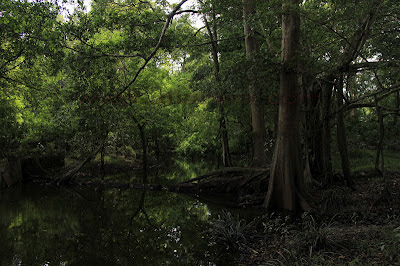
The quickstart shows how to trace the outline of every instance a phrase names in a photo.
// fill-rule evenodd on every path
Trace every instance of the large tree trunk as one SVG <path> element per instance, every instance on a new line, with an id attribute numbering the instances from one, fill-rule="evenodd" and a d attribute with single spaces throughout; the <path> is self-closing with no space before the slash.
<path id="1" fill-rule="evenodd" d="M 306 187 L 304 181 L 299 126 L 299 99 L 300 91 L 299 84 L 298 67 L 300 24 L 300 18 L 299 13 L 295 10 L 301 0 L 284 0 L 283 6 L 284 10 L 284 14 L 282 18 L 282 50 L 283 68 L 281 72 L 280 87 L 280 98 L 278 130 L 277 139 L 271 167 L 271 172 L 269 185 L 264 207 L 275 209 L 298 210 L 309 210 L 310 206 L 305 199 L 306 191 Z"/>
<path id="2" fill-rule="evenodd" d="M 337 122 L 337 143 L 341 158 L 341 160 L 343 175 L 348 184 L 350 188 L 354 189 L 354 183 L 351 177 L 350 166 L 347 147 L 347 139 L 345 130 L 344 117 L 343 111 L 339 111 L 336 116 Z M 340 109 L 343 104 L 343 74 L 338 81 L 337 88 L 336 98 L 337 102 L 337 108 Z"/>
<path id="3" fill-rule="evenodd" d="M 222 154 L 223 164 L 226 168 L 232 165 L 231 160 L 229 146 L 228 132 L 226 122 L 224 107 L 223 108 L 224 101 L 223 94 L 221 90 L 219 90 L 220 94 L 218 97 L 218 107 L 220 118 L 219 120 L 220 124 L 220 134 L 221 138 Z M 220 69 L 218 56 L 217 35 L 216 27 L 215 22 L 214 25 L 213 32 L 205 16 L 204 21 L 208 32 L 211 43 L 211 47 L 214 64 L 214 69 L 216 82 L 218 87 L 221 88 Z M 214 22 L 216 19 L 214 14 Z"/>
<path id="4" fill-rule="evenodd" d="M 250 105 L 251 111 L 251 117 L 253 136 L 254 153 L 253 164 L 254 166 L 259 167 L 264 166 L 267 162 L 265 151 L 265 145 L 266 135 L 265 131 L 264 108 L 261 98 L 261 91 L 256 82 L 255 68 L 248 72 L 249 84 Z M 255 34 L 250 25 L 251 16 L 255 15 L 255 0 L 243 0 L 243 9 L 244 29 L 246 53 L 250 64 L 255 65 L 254 63 L 256 55 L 259 50 L 259 46 Z"/>

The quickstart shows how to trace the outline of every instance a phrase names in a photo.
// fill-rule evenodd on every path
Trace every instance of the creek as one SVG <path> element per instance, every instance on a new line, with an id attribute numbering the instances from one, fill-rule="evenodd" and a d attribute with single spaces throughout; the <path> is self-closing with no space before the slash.
<path id="1" fill-rule="evenodd" d="M 130 189 L 104 188 L 100 190 L 86 186 L 51 187 L 30 183 L 0 191 L 0 265 L 213 265 L 230 262 L 233 254 L 227 255 L 216 251 L 204 233 L 209 227 L 210 221 L 218 216 L 222 209 L 226 209 L 230 201 L 228 197 L 218 200 L 226 204 L 206 202 L 192 196 L 164 191 L 150 191 Z M 245 210 L 229 209 L 233 212 L 246 212 Z"/>

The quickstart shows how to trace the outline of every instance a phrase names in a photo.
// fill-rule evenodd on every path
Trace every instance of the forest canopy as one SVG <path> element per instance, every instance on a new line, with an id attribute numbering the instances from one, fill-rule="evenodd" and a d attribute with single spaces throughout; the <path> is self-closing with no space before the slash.
<path id="1" fill-rule="evenodd" d="M 349 154 L 359 153 L 360 149 L 376 151 L 374 168 L 384 177 L 384 150 L 398 151 L 400 147 L 398 138 L 399 90 L 400 4 L 394 0 L 342 1 L 251 0 L 237 1 L 214 0 L 182 1 L 173 4 L 167 1 L 113 0 L 93 0 L 88 9 L 82 1 L 77 2 L 73 11 L 66 10 L 64 1 L 44 1 L 3 0 L 0 5 L 0 88 L 0 138 L 1 158 L 54 155 L 83 160 L 89 155 L 100 155 L 110 154 L 136 159 L 145 170 L 166 156 L 183 156 L 187 158 L 214 157 L 223 166 L 271 167 L 270 190 L 291 173 L 288 182 L 294 186 L 292 202 L 288 205 L 274 207 L 291 209 L 306 208 L 306 196 L 300 188 L 314 181 L 333 184 L 339 173 L 350 187 L 354 186 L 350 170 L 357 167 L 349 164 Z M 270 192 L 266 204 L 274 204 L 274 193 Z"/>

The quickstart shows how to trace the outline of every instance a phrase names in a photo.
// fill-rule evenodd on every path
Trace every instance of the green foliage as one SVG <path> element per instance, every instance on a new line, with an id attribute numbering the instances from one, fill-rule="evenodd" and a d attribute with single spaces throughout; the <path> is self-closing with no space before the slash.
<path id="1" fill-rule="evenodd" d="M 206 109 L 206 103 L 199 105 L 190 116 L 185 119 L 181 125 L 181 130 L 177 132 L 178 141 L 181 141 L 175 151 L 177 151 L 187 155 L 192 154 L 203 154 L 209 151 L 215 150 L 218 145 L 216 137 L 218 134 L 218 123 L 217 116 L 215 112 L 211 112 Z M 210 136 L 215 136 L 214 138 L 210 138 Z"/>
<path id="2" fill-rule="evenodd" d="M 270 234 L 274 234 L 279 236 L 283 238 L 287 236 L 291 233 L 294 228 L 294 225 L 292 224 L 289 216 L 282 217 L 282 215 L 273 213 L 272 214 L 263 216 L 262 220 L 264 220 L 262 223 L 264 230 L 263 230 L 266 235 L 268 238 Z"/>
<path id="3" fill-rule="evenodd" d="M 332 188 L 331 188 L 328 194 L 323 200 L 323 210 L 326 212 L 336 212 L 342 209 L 346 205 L 346 201 L 345 196 L 347 191 L 339 187 L 334 187 Z"/>
<path id="4" fill-rule="evenodd" d="M 2 152 L 1 156 L 6 156 L 10 154 L 18 145 L 18 140 L 21 136 L 21 119 L 19 115 L 18 109 L 18 101 L 11 99 L 7 97 L 0 97 L 0 126 L 1 124 L 0 131 L 0 149 Z"/>
<path id="5" fill-rule="evenodd" d="M 281 68 L 281 1 L 258 1 L 255 14 L 250 16 L 248 24 L 255 32 L 260 49 L 254 58 L 246 58 L 243 36 L 243 2 L 222 0 L 198 2 L 196 17 L 206 17 L 215 30 L 218 40 L 219 77 L 221 82 L 216 82 L 215 71 L 210 51 L 209 37 L 205 29 L 195 29 L 191 12 L 183 12 L 175 16 L 166 30 L 157 52 L 153 54 L 171 7 L 166 1 L 93 1 L 90 13 L 79 8 L 64 20 L 60 18 L 61 10 L 56 1 L 12 1 L 1 2 L 0 88 L 2 133 L 1 148 L 5 155 L 12 150 L 22 154 L 31 154 L 38 151 L 38 146 L 43 145 L 42 151 L 85 154 L 92 150 L 108 133 L 113 151 L 139 156 L 144 144 L 149 156 L 160 158 L 160 154 L 174 152 L 185 155 L 220 154 L 220 144 L 218 100 L 223 100 L 231 152 L 239 158 L 250 158 L 252 142 L 248 85 L 250 75 L 261 89 L 259 97 L 265 106 L 266 131 L 273 139 L 279 100 L 279 72 Z M 363 25 L 363 20 L 370 12 L 372 2 L 320 1 L 303 2 L 299 10 L 302 16 L 301 54 L 304 89 L 309 87 L 340 64 L 349 41 Z M 399 4 L 393 0 L 383 2 L 370 33 L 371 37 L 352 63 L 363 62 L 367 59 L 385 60 L 395 65 L 399 55 L 395 28 L 398 23 Z M 374 72 L 367 70 L 353 73 L 346 78 L 346 97 L 350 100 L 362 97 L 384 86 L 388 87 L 398 82 L 398 70 L 387 63 L 374 67 Z M 376 116 L 373 107 L 349 111 L 346 118 L 349 145 L 367 149 L 375 149 L 378 135 Z M 385 112 L 385 146 L 392 150 L 400 149 L 398 134 L 400 125 Z M 355 171 L 366 167 L 362 157 L 350 156 Z M 380 102 L 391 108 L 397 104 L 394 93 Z M 388 169 L 397 169 L 395 155 L 390 153 L 386 164 Z M 359 103 L 366 103 L 373 99 L 367 98 Z M 372 152 L 368 156 L 369 162 L 373 160 Z M 145 144 L 140 139 L 144 131 Z"/>
<path id="6" fill-rule="evenodd" d="M 352 169 L 350 169 L 354 172 L 369 171 L 373 170 L 375 166 L 376 150 L 366 149 L 349 149 L 349 159 Z M 391 171 L 397 171 L 399 168 L 398 162 L 400 158 L 400 154 L 396 151 L 384 150 L 385 165 L 385 169 Z M 341 164 L 339 155 L 337 153 L 333 153 L 332 160 L 334 169 L 341 169 Z"/>
<path id="7" fill-rule="evenodd" d="M 309 264 L 309 261 L 298 253 L 299 252 L 293 249 L 288 250 L 290 249 L 283 248 L 282 251 L 278 251 L 279 258 L 273 260 L 267 261 L 265 265 L 272 266 L 280 266 L 289 265 L 298 266 L 305 265 Z"/>
<path id="8" fill-rule="evenodd" d="M 328 222 L 317 223 L 314 217 L 308 213 L 304 213 L 302 216 L 302 223 L 303 231 L 302 240 L 309 249 L 310 257 L 313 252 L 331 245 L 333 244 L 332 235 L 332 228 L 333 223 L 332 221 L 334 217 Z"/>
<path id="9" fill-rule="evenodd" d="M 385 241 L 381 242 L 380 245 L 379 249 L 382 251 L 384 255 L 387 260 L 393 263 L 399 263 L 400 261 L 399 253 L 400 251 L 400 226 L 393 229 L 385 231 L 386 234 Z"/>
<path id="10" fill-rule="evenodd" d="M 240 219 L 238 215 L 235 217 L 230 212 L 223 210 L 217 219 L 211 221 L 211 228 L 207 231 L 210 237 L 211 241 L 225 245 L 226 249 L 233 248 L 238 248 L 242 246 L 247 242 L 247 238 L 253 229 L 255 225 L 254 221 L 248 223 L 245 219 Z"/>

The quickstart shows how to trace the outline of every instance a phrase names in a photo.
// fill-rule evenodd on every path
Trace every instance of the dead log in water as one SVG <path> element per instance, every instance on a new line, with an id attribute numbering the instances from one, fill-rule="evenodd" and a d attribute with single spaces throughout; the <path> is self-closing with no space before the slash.
<path id="1" fill-rule="evenodd" d="M 168 188 L 172 191 L 191 193 L 197 193 L 216 194 L 225 193 L 234 194 L 238 200 L 239 203 L 247 202 L 252 205 L 254 201 L 259 202 L 261 198 L 265 197 L 268 186 L 269 172 L 271 171 L 267 168 L 252 168 L 231 167 L 227 168 L 223 168 L 194 178 L 177 184 Z"/>

